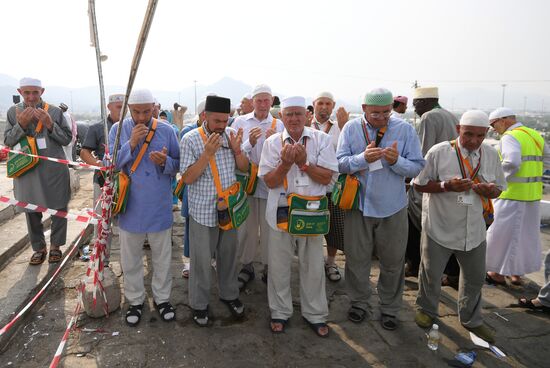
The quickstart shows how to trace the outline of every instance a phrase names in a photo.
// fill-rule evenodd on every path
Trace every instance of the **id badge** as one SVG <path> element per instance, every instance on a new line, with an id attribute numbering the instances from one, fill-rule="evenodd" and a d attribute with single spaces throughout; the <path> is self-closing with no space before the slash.
<path id="1" fill-rule="evenodd" d="M 473 205 L 474 201 L 474 196 L 470 192 L 468 193 L 463 193 L 458 195 L 457 198 L 457 204 L 463 206 L 469 206 Z"/>
<path id="2" fill-rule="evenodd" d="M 37 138 L 36 142 L 37 142 L 38 149 L 46 149 L 47 147 L 46 143 L 46 139 L 44 138 Z"/>
<path id="3" fill-rule="evenodd" d="M 310 181 L 309 176 L 306 175 L 302 173 L 295 178 L 295 186 L 298 187 L 305 187 L 310 185 Z"/>
<path id="4" fill-rule="evenodd" d="M 369 171 L 373 172 L 378 170 L 383 169 L 382 161 L 380 159 L 371 163 L 369 163 Z"/>

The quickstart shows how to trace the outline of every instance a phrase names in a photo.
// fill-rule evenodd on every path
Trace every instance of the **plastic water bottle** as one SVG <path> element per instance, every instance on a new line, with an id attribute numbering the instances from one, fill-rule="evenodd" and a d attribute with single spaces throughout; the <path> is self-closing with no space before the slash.
<path id="1" fill-rule="evenodd" d="M 439 335 L 439 328 L 437 324 L 433 324 L 431 329 L 428 334 L 428 343 L 427 345 L 429 349 L 433 351 L 437 351 L 440 338 Z"/>

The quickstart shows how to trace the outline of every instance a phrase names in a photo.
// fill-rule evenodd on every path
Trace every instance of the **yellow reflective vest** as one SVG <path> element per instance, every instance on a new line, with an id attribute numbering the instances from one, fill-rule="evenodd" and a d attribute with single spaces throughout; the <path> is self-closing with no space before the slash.
<path id="1" fill-rule="evenodd" d="M 523 126 L 504 132 L 504 135 L 511 135 L 521 144 L 521 155 L 522 161 L 518 171 L 507 179 L 507 190 L 502 192 L 499 198 L 520 201 L 536 201 L 541 200 L 543 188 L 542 182 L 543 166 L 543 154 L 544 140 L 536 130 Z"/>

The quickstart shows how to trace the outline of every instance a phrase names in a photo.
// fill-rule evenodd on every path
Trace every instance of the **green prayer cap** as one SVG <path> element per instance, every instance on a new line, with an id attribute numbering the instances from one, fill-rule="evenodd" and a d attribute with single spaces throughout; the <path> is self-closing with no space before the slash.
<path id="1" fill-rule="evenodd" d="M 393 104 L 393 98 L 392 93 L 388 89 L 382 88 L 376 88 L 366 93 L 363 103 L 366 105 L 377 106 L 385 106 Z"/>

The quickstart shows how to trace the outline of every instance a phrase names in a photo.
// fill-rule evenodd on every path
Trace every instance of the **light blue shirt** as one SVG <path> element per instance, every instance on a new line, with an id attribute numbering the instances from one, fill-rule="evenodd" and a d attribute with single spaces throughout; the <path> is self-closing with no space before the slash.
<path id="1" fill-rule="evenodd" d="M 119 227 L 127 232 L 138 233 L 158 232 L 170 228 L 173 222 L 171 178 L 175 176 L 179 169 L 179 145 L 175 132 L 169 124 L 159 120 L 155 134 L 135 172 L 131 176 L 131 181 L 128 200 L 125 213 L 119 215 Z M 129 142 L 132 130 L 136 124 L 130 117 L 124 120 L 119 143 L 119 150 L 116 164 L 116 168 L 128 174 L 143 144 L 144 139 L 131 151 Z M 167 157 L 164 168 L 150 161 L 149 154 L 154 151 L 162 151 L 163 147 L 167 148 Z M 109 148 L 112 153 L 119 123 L 115 123 L 109 134 Z"/>
<path id="2" fill-rule="evenodd" d="M 404 180 L 408 177 L 412 178 L 418 175 L 425 164 L 421 151 L 419 139 L 414 128 L 403 120 L 392 116 L 389 120 L 387 130 L 378 147 L 382 148 L 389 147 L 396 141 L 399 154 L 398 160 L 394 165 L 390 165 L 384 158 L 381 159 L 383 168 L 372 172 L 369 171 L 369 165 L 364 156 L 364 152 L 367 145 L 363 131 L 362 124 L 366 121 L 363 116 L 346 123 L 340 135 L 337 152 L 340 173 L 353 174 L 357 175 L 361 183 L 361 187 L 359 208 L 363 212 L 363 216 L 379 218 L 386 218 L 398 212 L 407 206 L 407 199 Z M 377 130 L 367 123 L 366 127 L 371 141 L 376 139 Z"/>

